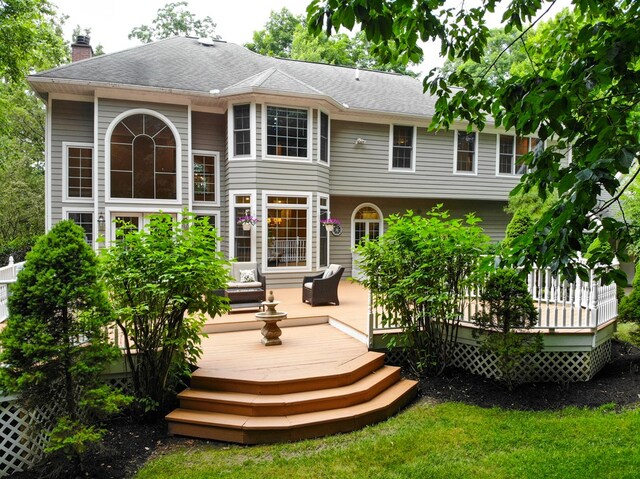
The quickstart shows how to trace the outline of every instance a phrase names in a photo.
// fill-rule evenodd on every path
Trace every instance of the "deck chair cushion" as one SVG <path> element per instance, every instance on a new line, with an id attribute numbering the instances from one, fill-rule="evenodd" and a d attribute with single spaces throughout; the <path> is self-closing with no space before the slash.
<path id="1" fill-rule="evenodd" d="M 251 269 L 247 269 L 249 270 L 240 270 L 240 278 L 239 278 L 241 283 L 246 283 L 255 282 L 256 280 L 255 270 Z"/>
<path id="2" fill-rule="evenodd" d="M 322 279 L 326 279 L 332 276 L 338 272 L 341 267 L 340 265 L 334 264 L 330 264 L 323 274 Z"/>

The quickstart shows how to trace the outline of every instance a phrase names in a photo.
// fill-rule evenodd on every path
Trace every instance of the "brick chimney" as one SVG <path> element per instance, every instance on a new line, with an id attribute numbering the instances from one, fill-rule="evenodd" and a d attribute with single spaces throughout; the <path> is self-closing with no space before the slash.
<path id="1" fill-rule="evenodd" d="M 93 50 L 90 44 L 90 36 L 82 35 L 78 35 L 75 42 L 71 45 L 72 55 L 72 62 L 76 62 L 78 61 L 87 59 L 93 57 Z"/>

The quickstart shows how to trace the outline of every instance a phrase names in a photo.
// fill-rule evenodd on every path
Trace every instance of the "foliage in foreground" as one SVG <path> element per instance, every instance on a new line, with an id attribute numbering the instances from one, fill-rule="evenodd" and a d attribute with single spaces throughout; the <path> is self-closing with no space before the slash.
<path id="1" fill-rule="evenodd" d="M 617 199 L 623 190 L 618 173 L 628 173 L 640 155 L 640 90 L 637 86 L 640 82 L 640 3 L 636 0 L 572 0 L 574 13 L 566 13 L 551 24 L 534 52 L 530 51 L 528 57 L 531 67 L 490 83 L 487 77 L 492 64 L 478 76 L 458 70 L 445 77 L 434 69 L 425 80 L 425 89 L 437 99 L 432 128 L 452 128 L 459 120 L 469 124 L 469 129 L 483 129 L 488 121 L 520 136 L 534 135 L 545 141 L 554 137 L 556 143 L 547 142 L 544 151 L 526 154 L 523 158 L 529 169 L 518 188 L 527 191 L 535 187 L 543 199 L 555 193 L 559 198 L 519 243 L 512 258 L 514 264 L 547 266 L 569 278 L 578 275 L 588 281 L 588 268 L 593 268 L 606 280 L 614 280 L 622 286 L 626 281 L 624 272 L 608 267 L 616 255 L 623 260 L 630 238 L 625 224 L 613 218 L 598 219 Z M 424 8 L 414 8 L 413 2 L 368 2 L 366 9 L 360 0 L 316 0 L 309 5 L 307 23 L 316 34 L 325 29 L 330 33 L 342 27 L 352 29 L 358 24 L 373 44 L 380 61 L 399 60 L 419 62 L 423 56 L 421 41 L 440 40 L 441 54 L 452 60 L 482 62 L 490 33 L 486 17 L 501 4 L 505 7 L 499 28 L 506 34 L 516 30 L 521 38 L 551 6 L 537 0 L 500 0 L 449 8 L 442 1 L 431 2 Z M 589 261 L 586 266 L 574 261 L 579 251 Z M 571 162 L 562 163 L 565 151 L 571 146 Z M 598 248 L 611 241 L 615 241 L 614 248 Z"/>
<path id="2" fill-rule="evenodd" d="M 137 474 L 136 479 L 203 479 L 211 477 L 241 479 L 269 478 L 310 479 L 351 478 L 355 479 L 386 478 L 474 479 L 509 478 L 536 479 L 550 477 L 568 479 L 592 477 L 609 477 L 619 479 L 635 479 L 640 468 L 640 445 L 637 439 L 640 408 L 617 413 L 605 408 L 593 410 L 570 408 L 555 412 L 510 411 L 496 408 L 488 409 L 456 403 L 432 405 L 422 403 L 385 422 L 353 433 L 296 443 L 254 447 L 226 446 L 202 442 L 190 443 L 155 458 Z"/>
<path id="3" fill-rule="evenodd" d="M 226 299 L 215 294 L 217 290 L 224 289 L 228 281 L 227 263 L 217 248 L 219 237 L 206 219 L 184 212 L 182 221 L 175 221 L 168 215 L 153 215 L 148 226 L 141 230 L 123 227 L 118 230 L 118 241 L 103 254 L 103 276 L 110 290 L 115 319 L 123 338 L 127 360 L 132 376 L 135 399 L 135 410 L 139 415 L 152 417 L 164 411 L 174 396 L 176 386 L 182 378 L 190 374 L 190 365 L 195 364 L 200 354 L 200 331 L 207 313 L 211 318 L 227 310 Z"/>
<path id="4" fill-rule="evenodd" d="M 127 399 L 100 383 L 100 375 L 108 363 L 119 357 L 119 351 L 107 341 L 106 330 L 111 318 L 104 287 L 98 281 L 97 257 L 84 238 L 84 231 L 71 221 L 62 221 L 38 241 L 27 257 L 27 262 L 13 287 L 9 301 L 10 315 L 5 329 L 0 334 L 0 362 L 6 366 L 0 370 L 1 385 L 6 390 L 20 394 L 20 401 L 29 409 L 48 406 L 57 401 L 61 410 L 54 422 L 47 451 L 62 453 L 79 464 L 80 458 L 88 443 L 94 443 L 101 438 L 102 432 L 91 424 L 91 415 L 115 412 Z"/>
<path id="5" fill-rule="evenodd" d="M 414 373 L 421 376 L 426 373 L 439 374 L 449 365 L 457 335 L 459 321 L 466 301 L 467 288 L 475 289 L 476 277 L 474 273 L 478 267 L 480 257 L 488 244 L 488 238 L 477 225 L 481 220 L 470 214 L 465 220 L 453 219 L 438 206 L 424 217 L 414 215 L 411 211 L 402 216 L 392 215 L 387 220 L 388 225 L 385 234 L 375 241 L 369 241 L 355 248 L 361 256 L 360 266 L 365 277 L 361 282 L 373 293 L 373 307 L 381 308 L 385 324 L 403 328 L 403 332 L 398 335 L 398 345 L 406 351 Z"/>
<path id="6" fill-rule="evenodd" d="M 524 367 L 528 355 L 541 351 L 543 346 L 542 334 L 538 333 L 522 332 L 534 327 L 538 319 L 538 314 L 534 306 L 532 297 L 528 290 L 527 285 L 519 275 L 518 271 L 509 269 L 499 269 L 490 274 L 483 286 L 480 296 L 481 309 L 473 318 L 480 329 L 474 331 L 474 335 L 480 339 L 481 351 L 495 354 L 500 374 L 498 380 L 505 383 L 510 390 L 519 382 L 518 366 Z"/>

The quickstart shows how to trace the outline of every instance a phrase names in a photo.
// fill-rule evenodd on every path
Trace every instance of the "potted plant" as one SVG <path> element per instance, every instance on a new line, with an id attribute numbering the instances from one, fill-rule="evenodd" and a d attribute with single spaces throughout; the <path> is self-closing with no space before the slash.
<path id="1" fill-rule="evenodd" d="M 252 226 L 259 222 L 259 219 L 250 215 L 251 214 L 245 214 L 245 215 L 238 218 L 237 223 L 242 225 L 244 231 L 246 231 L 250 230 Z"/>
<path id="2" fill-rule="evenodd" d="M 336 218 L 327 218 L 322 220 L 321 219 L 321 224 L 325 226 L 327 232 L 331 232 L 333 231 L 335 226 L 341 224 L 340 220 Z"/>

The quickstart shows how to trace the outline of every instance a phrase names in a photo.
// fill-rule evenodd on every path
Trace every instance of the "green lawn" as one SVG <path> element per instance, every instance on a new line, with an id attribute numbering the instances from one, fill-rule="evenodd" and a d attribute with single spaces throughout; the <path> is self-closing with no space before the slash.
<path id="1" fill-rule="evenodd" d="M 617 412 L 608 407 L 592 410 L 571 408 L 555 412 L 528 412 L 487 409 L 456 403 L 430 404 L 420 403 L 388 421 L 354 433 L 291 444 L 252 447 L 232 446 L 224 447 L 197 441 L 156 459 L 146 465 L 136 478 L 239 478 L 326 479 L 357 478 L 536 478 L 637 478 L 640 470 L 640 408 Z"/>

